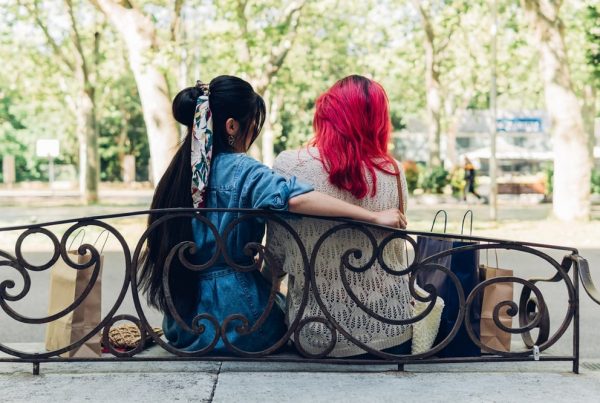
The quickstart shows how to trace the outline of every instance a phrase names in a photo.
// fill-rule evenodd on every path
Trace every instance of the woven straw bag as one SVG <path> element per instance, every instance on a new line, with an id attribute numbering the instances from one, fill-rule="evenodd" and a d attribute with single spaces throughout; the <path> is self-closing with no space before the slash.
<path id="1" fill-rule="evenodd" d="M 141 340 L 141 334 L 138 328 L 135 324 L 123 324 L 110 328 L 108 335 L 109 343 L 115 348 L 129 350 L 137 348 Z M 163 336 L 163 329 L 154 327 L 153 330 L 158 336 Z M 146 333 L 146 347 L 154 340 Z"/>

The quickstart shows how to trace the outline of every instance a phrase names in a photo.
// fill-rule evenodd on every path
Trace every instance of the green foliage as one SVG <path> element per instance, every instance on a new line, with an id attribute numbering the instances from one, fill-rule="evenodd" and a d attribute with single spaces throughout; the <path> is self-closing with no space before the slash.
<path id="1" fill-rule="evenodd" d="M 444 188 L 449 182 L 449 173 L 442 167 L 437 167 L 429 168 L 421 170 L 421 173 L 419 177 L 419 187 L 428 193 L 438 194 L 442 193 Z"/>
<path id="2" fill-rule="evenodd" d="M 380 82 L 387 91 L 394 130 L 404 129 L 411 116 L 422 114 L 425 102 L 423 30 L 413 2 L 390 0 L 338 1 L 338 0 L 307 1 L 302 13 L 297 33 L 281 67 L 270 83 L 268 97 L 271 105 L 276 152 L 300 146 L 312 137 L 312 120 L 316 98 L 339 79 L 349 74 L 363 74 Z M 3 63 L 0 73 L 0 155 L 8 153 L 16 156 L 18 181 L 44 178 L 43 162 L 35 157 L 35 141 L 40 138 L 58 138 L 61 142 L 61 157 L 57 163 L 77 165 L 78 153 L 75 106 L 79 89 L 76 78 L 49 46 L 43 33 L 21 3 L 10 2 L 0 7 L 0 59 Z M 280 16 L 291 0 L 249 0 L 244 14 L 247 20 L 247 34 L 239 30 L 237 2 L 229 0 L 190 0 L 183 3 L 180 39 L 171 38 L 172 3 L 161 0 L 142 0 L 136 4 L 152 21 L 157 32 L 157 54 L 147 55 L 148 62 L 158 65 L 168 78 L 171 96 L 182 86 L 223 74 L 236 74 L 252 80 L 255 87 L 265 74 L 265 66 L 291 29 Z M 94 32 L 100 32 L 99 56 L 94 71 L 102 181 L 121 180 L 121 160 L 126 153 L 135 155 L 138 180 L 147 179 L 149 150 L 141 105 L 123 41 L 91 3 L 85 0 L 76 0 L 77 16 L 88 59 L 92 60 Z M 464 108 L 486 109 L 489 105 L 491 16 L 487 0 L 428 1 L 438 46 L 451 39 L 440 55 L 439 69 L 443 110 L 443 132 L 453 125 L 457 110 Z M 522 10 L 516 1 L 500 0 L 498 36 L 498 108 L 512 110 L 544 108 L 543 89 L 538 70 L 538 60 Z M 564 2 L 562 10 L 575 86 L 579 91 L 593 77 L 600 81 L 600 6 L 579 2 Z M 64 3 L 58 0 L 38 1 L 60 50 L 70 57 L 75 53 Z M 415 165 L 405 169 L 410 191 L 418 185 L 437 194 L 448 182 L 457 192 L 465 185 L 461 173 L 422 169 Z M 548 189 L 552 190 L 551 171 Z"/>
<path id="3" fill-rule="evenodd" d="M 128 74 L 116 80 L 113 86 L 114 90 L 107 93 L 102 101 L 104 107 L 98 121 L 101 171 L 101 181 L 117 181 L 122 180 L 122 160 L 125 155 L 134 155 L 136 159 L 136 181 L 148 180 L 149 147 L 142 113 L 142 109 L 133 77 Z"/>
<path id="4" fill-rule="evenodd" d="M 591 184 L 591 190 L 593 194 L 600 194 L 600 169 L 595 169 L 592 171 Z"/>
<path id="5" fill-rule="evenodd" d="M 400 131 L 406 128 L 407 127 L 405 122 L 403 118 L 399 112 L 397 111 L 392 110 L 391 113 L 391 117 L 392 127 L 394 131 Z"/>
<path id="6" fill-rule="evenodd" d="M 596 86 L 600 86 L 600 3 L 593 5 L 587 5 L 586 10 L 585 22 L 586 42 L 586 59 L 588 64 L 592 70 L 591 74 L 595 82 Z"/>
<path id="7" fill-rule="evenodd" d="M 545 172 L 546 196 L 551 196 L 553 192 L 553 178 L 554 172 L 553 168 L 550 163 L 545 169 L 544 174 Z M 591 192 L 594 194 L 600 194 L 600 169 L 594 168 L 591 174 Z"/>
<path id="8" fill-rule="evenodd" d="M 550 197 L 553 193 L 553 181 L 554 171 L 552 163 L 547 165 L 544 172 L 545 176 L 546 192 L 546 196 Z"/>
<path id="9" fill-rule="evenodd" d="M 75 72 L 67 66 L 64 60 L 76 61 L 74 45 L 69 38 L 72 34 L 63 1 L 47 0 L 39 3 L 43 23 L 47 24 L 50 34 L 57 45 L 57 51 L 51 46 L 33 17 L 29 8 L 6 9 L 6 14 L 0 16 L 0 58 L 3 62 L 3 67 L 0 71 L 0 159 L 3 153 L 13 153 L 16 161 L 17 181 L 47 180 L 47 161 L 35 157 L 35 144 L 38 139 L 47 138 L 58 139 L 60 143 L 60 157 L 54 161 L 58 165 L 69 165 L 76 171 L 79 157 L 79 142 L 77 137 L 76 122 L 81 88 Z M 87 56 L 88 68 L 93 76 L 96 87 L 95 95 L 101 166 L 101 180 L 120 180 L 122 155 L 131 153 L 136 156 L 138 180 L 147 180 L 149 151 L 139 98 L 136 86 L 129 68 L 123 46 L 107 26 L 96 24 L 99 16 L 92 5 L 86 1 L 74 1 L 77 16 L 82 18 L 79 24 L 80 33 Z M 100 38 L 98 59 L 94 61 L 92 44 L 96 31 Z M 2 25 L 6 19 L 12 24 Z M 77 180 L 71 175 L 68 180 Z"/>
<path id="10" fill-rule="evenodd" d="M 30 113 L 29 109 L 32 105 L 26 105 L 23 107 L 19 105 L 22 101 L 19 95 L 15 92 L 8 91 L 4 92 L 0 89 L 0 165 L 4 155 L 11 155 L 15 157 L 15 165 L 16 181 L 22 181 L 47 179 L 47 170 L 40 167 L 47 162 L 38 159 L 35 155 L 35 137 L 32 135 L 43 122 L 32 120 L 28 122 L 27 117 Z M 65 158 L 60 158 L 58 162 L 65 162 Z M 49 119 L 49 123 L 53 123 L 53 119 Z M 0 180 L 4 177 L 2 173 Z"/>
<path id="11" fill-rule="evenodd" d="M 451 185 L 453 195 L 458 196 L 462 195 L 465 187 L 466 186 L 466 182 L 464 178 L 465 172 L 463 168 L 455 168 L 450 174 L 449 184 Z"/>
<path id="12" fill-rule="evenodd" d="M 0 150 L 2 150 L 2 154 L 0 154 L 0 168 L 2 165 L 2 160 L 5 155 L 11 155 L 15 156 L 15 165 L 17 180 L 18 181 L 33 179 L 29 174 L 30 170 L 29 171 L 27 160 L 24 156 L 26 153 L 26 146 L 11 134 L 0 134 Z M 3 173 L 0 169 L 0 183 L 3 179 Z"/>

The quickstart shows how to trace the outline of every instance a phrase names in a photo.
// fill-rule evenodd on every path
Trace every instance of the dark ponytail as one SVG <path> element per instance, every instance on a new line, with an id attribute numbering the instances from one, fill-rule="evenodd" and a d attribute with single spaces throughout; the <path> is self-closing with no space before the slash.
<path id="1" fill-rule="evenodd" d="M 264 101 L 252 88 L 250 84 L 239 78 L 231 76 L 219 76 L 209 83 L 209 101 L 213 119 L 213 156 L 223 151 L 234 151 L 228 143 L 225 122 L 231 117 L 240 123 L 240 133 L 245 136 L 251 135 L 253 141 L 257 138 L 264 123 L 266 114 Z M 191 167 L 191 149 L 193 120 L 198 98 L 203 94 L 203 90 L 198 86 L 186 88 L 178 93 L 173 101 L 172 112 L 175 120 L 187 128 L 187 133 L 169 166 L 158 183 L 151 205 L 151 209 L 174 208 L 193 208 L 191 193 L 192 172 Z M 138 283 L 141 290 L 146 296 L 149 305 L 157 308 L 164 312 L 168 312 L 163 286 L 163 268 L 166 258 L 173 247 L 182 242 L 193 240 L 191 218 L 170 219 L 156 228 L 149 234 L 146 247 L 138 271 Z M 179 262 L 174 259 L 170 280 L 170 292 L 174 297 L 177 308 L 181 311 L 195 306 L 197 282 L 196 273 L 183 267 Z M 148 227 L 159 218 L 162 214 L 151 214 L 148 219 Z"/>

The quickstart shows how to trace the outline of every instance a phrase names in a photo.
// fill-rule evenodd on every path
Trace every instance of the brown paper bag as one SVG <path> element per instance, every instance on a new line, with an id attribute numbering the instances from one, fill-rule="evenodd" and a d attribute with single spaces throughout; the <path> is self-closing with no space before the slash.
<path id="1" fill-rule="evenodd" d="M 510 351 L 511 339 L 511 334 L 500 329 L 493 320 L 493 313 L 494 309 L 501 301 L 513 301 L 513 283 L 504 282 L 490 285 L 485 287 L 483 296 L 482 309 L 480 324 L 481 340 L 482 344 L 494 349 L 507 352 Z M 480 265 L 481 280 L 486 280 L 497 277 L 513 276 L 513 270 L 494 268 Z M 508 308 L 501 308 L 499 314 L 499 320 L 505 326 L 510 328 L 512 325 L 512 317 L 506 312 Z"/>
<path id="2" fill-rule="evenodd" d="M 91 332 L 101 322 L 101 283 L 103 256 L 100 256 L 100 271 L 95 283 L 87 297 L 70 313 L 48 324 L 45 338 L 46 350 L 53 351 L 65 347 L 80 340 Z M 75 301 L 82 294 L 89 283 L 94 270 L 94 266 L 81 270 L 74 269 L 60 259 L 51 269 L 49 308 L 49 314 L 53 314 L 64 309 Z M 100 335 L 96 334 L 79 347 L 61 355 L 63 357 L 97 357 L 101 355 Z M 81 256 L 75 251 L 70 251 L 69 255 L 79 264 L 84 264 L 90 261 L 91 253 Z"/>

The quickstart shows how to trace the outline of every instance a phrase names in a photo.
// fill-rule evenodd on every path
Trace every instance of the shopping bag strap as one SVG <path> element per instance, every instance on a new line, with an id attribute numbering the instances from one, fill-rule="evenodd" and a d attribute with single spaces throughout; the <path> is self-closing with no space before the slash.
<path id="1" fill-rule="evenodd" d="M 404 207 L 404 197 L 402 183 L 401 172 L 397 163 L 395 159 L 392 158 L 392 164 L 394 168 L 396 178 L 398 195 L 399 199 L 399 209 L 402 214 L 406 213 L 405 212 Z M 406 264 L 408 267 L 408 256 L 407 241 L 403 241 L 404 244 Z"/>
<path id="2" fill-rule="evenodd" d="M 433 232 L 437 221 L 438 216 L 441 214 L 444 216 L 444 228 L 443 233 L 446 233 L 447 227 L 448 215 L 446 211 L 442 209 L 443 210 L 438 210 L 435 215 L 433 220 L 430 232 Z"/>
<path id="3" fill-rule="evenodd" d="M 72 250 L 72 246 L 75 240 L 81 235 L 82 235 L 81 242 L 80 240 L 79 246 L 81 246 L 82 245 L 85 238 L 85 228 L 81 228 L 71 240 L 67 249 L 68 251 L 71 250 Z"/>
<path id="4" fill-rule="evenodd" d="M 473 227 L 473 212 L 470 208 L 469 210 L 467 210 L 463 216 L 461 228 L 461 235 L 464 235 L 465 223 L 468 217 L 470 218 L 469 223 L 470 221 L 469 236 L 472 235 Z"/>
<path id="5" fill-rule="evenodd" d="M 102 236 L 102 235 L 106 234 L 106 238 L 104 240 L 102 247 L 100 251 L 100 254 L 102 254 L 108 240 L 110 236 L 110 232 L 107 232 L 109 231 L 105 229 L 99 234 L 94 243 L 94 247 L 95 246 L 99 243 L 98 242 Z"/>
<path id="6" fill-rule="evenodd" d="M 397 163 L 396 160 L 392 158 L 392 164 L 394 168 L 397 185 L 397 189 L 399 198 L 399 208 L 400 212 L 404 214 L 405 213 L 404 208 L 404 197 L 402 185 L 401 172 Z"/>

